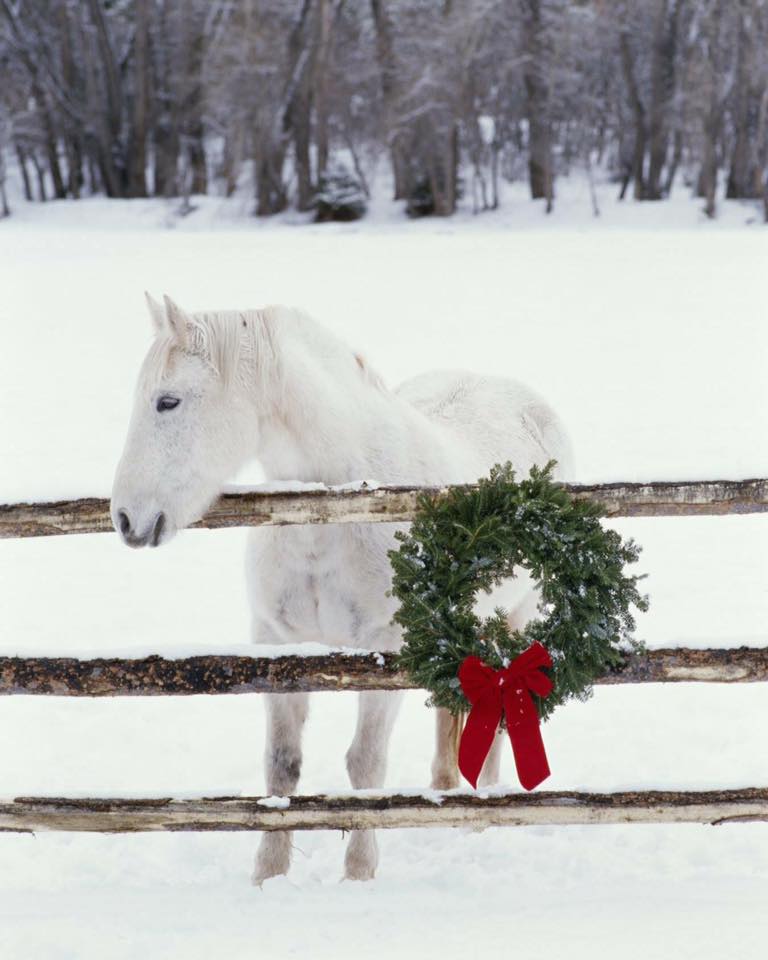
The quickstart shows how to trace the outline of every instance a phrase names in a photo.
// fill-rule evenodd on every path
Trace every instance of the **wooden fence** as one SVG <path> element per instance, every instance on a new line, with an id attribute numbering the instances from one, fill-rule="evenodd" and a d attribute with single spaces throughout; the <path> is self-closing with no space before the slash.
<path id="1" fill-rule="evenodd" d="M 394 486 L 372 487 L 363 484 L 357 489 L 331 488 L 294 492 L 241 492 L 224 494 L 195 527 L 215 528 L 248 526 L 330 523 L 401 522 L 412 519 L 419 492 L 441 493 L 441 489 Z M 592 484 L 570 484 L 565 487 L 573 497 L 600 502 L 605 517 L 670 516 L 697 516 L 768 512 L 768 479 L 749 479 L 737 481 L 712 481 Z M 84 498 L 75 500 L 0 505 L 0 538 L 112 532 L 108 499 Z"/>
<path id="2" fill-rule="evenodd" d="M 768 821 L 768 787 L 715 791 L 651 791 L 612 793 L 538 792 L 534 794 L 469 793 L 464 792 L 397 794 L 361 791 L 333 796 L 300 796 L 277 801 L 273 798 L 114 799 L 20 798 L 0 803 L 0 831 L 63 830 L 109 832 L 208 830 L 354 829 L 366 827 L 469 826 L 662 822 L 734 823 Z M 110 696 L 216 694 L 409 688 L 413 685 L 397 668 L 394 655 L 330 653 L 324 656 L 253 657 L 216 655 L 171 659 L 154 656 L 137 659 L 101 658 L 97 659 L 0 657 L 0 695 Z M 225 494 L 196 526 L 209 528 L 320 523 L 398 522 L 412 519 L 420 489 L 411 487 L 362 487 L 358 489 L 326 489 L 285 493 L 244 492 Z M 600 502 L 604 516 L 711 516 L 768 512 L 768 479 L 636 484 L 568 485 L 571 495 Z M 631 657 L 597 682 L 605 684 L 659 682 L 755 682 L 768 680 L 768 647 L 727 649 L 662 649 Z M 111 530 L 108 500 L 93 499 L 0 505 L 0 538 L 95 533 Z"/>

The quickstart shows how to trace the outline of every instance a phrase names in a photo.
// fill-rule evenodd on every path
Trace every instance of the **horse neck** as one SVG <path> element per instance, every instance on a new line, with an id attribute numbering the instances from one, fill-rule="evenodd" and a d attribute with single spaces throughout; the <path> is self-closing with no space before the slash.
<path id="1" fill-rule="evenodd" d="M 414 408 L 394 394 L 371 383 L 351 365 L 349 370 L 343 367 L 341 376 L 332 366 L 306 354 L 281 358 L 280 381 L 272 402 L 266 405 L 267 413 L 260 416 L 258 457 L 268 480 L 292 480 L 337 484 L 372 478 L 389 483 L 424 482 L 429 481 L 429 465 L 441 451 L 441 439 L 436 427 Z"/>

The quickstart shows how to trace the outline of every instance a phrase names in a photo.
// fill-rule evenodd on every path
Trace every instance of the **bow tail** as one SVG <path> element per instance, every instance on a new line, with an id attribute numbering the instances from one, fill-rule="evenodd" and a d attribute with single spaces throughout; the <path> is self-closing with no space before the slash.
<path id="1" fill-rule="evenodd" d="M 475 789 L 478 778 L 499 726 L 502 711 L 500 697 L 493 692 L 480 697 L 473 705 L 462 732 L 458 754 L 458 765 L 462 774 Z"/>
<path id="2" fill-rule="evenodd" d="M 523 703 L 511 697 L 505 699 L 505 718 L 519 780 L 524 789 L 532 790 L 551 775 L 542 737 L 538 713 L 530 695 L 525 691 Z M 521 713 L 520 720 L 512 720 Z"/>
<path id="3" fill-rule="evenodd" d="M 516 735 L 510 734 L 516 767 L 521 785 L 527 790 L 532 790 L 551 775 L 539 726 L 528 728 L 522 736 L 520 727 L 516 728 Z"/>

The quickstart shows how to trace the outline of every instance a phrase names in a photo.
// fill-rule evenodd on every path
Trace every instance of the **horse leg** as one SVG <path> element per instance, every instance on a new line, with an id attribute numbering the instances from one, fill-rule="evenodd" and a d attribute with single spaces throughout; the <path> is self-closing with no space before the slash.
<path id="1" fill-rule="evenodd" d="M 445 709 L 438 707 L 436 721 L 436 747 L 432 767 L 432 788 L 440 790 L 454 789 L 460 785 L 460 779 L 457 760 L 459 742 L 465 719 L 465 714 L 455 716 Z M 500 731 L 496 736 L 478 778 L 478 786 L 492 785 L 498 783 L 501 752 L 503 738 Z"/>
<path id="2" fill-rule="evenodd" d="M 357 725 L 352 743 L 346 755 L 346 765 L 352 787 L 356 789 L 379 787 L 383 785 L 386 769 L 386 754 L 390 737 L 401 700 L 401 693 L 385 691 L 360 692 Z M 345 856 L 345 879 L 366 880 L 373 878 L 378 862 L 378 848 L 373 830 L 356 830 L 351 832 Z"/>
<path id="3" fill-rule="evenodd" d="M 478 778 L 478 787 L 491 786 L 495 785 L 499 782 L 500 776 L 500 763 L 505 734 L 503 730 L 497 731 L 489 752 L 484 763 Z"/>
<path id="4" fill-rule="evenodd" d="M 436 745 L 432 768 L 432 789 L 449 790 L 459 786 L 460 779 L 457 761 L 458 753 L 458 746 L 465 718 L 464 714 L 455 716 L 445 709 L 438 707 L 436 721 Z M 496 784 L 499 779 L 500 760 L 503 743 L 502 733 L 498 732 L 478 778 L 478 786 L 486 786 Z"/>
<path id="5" fill-rule="evenodd" d="M 435 751 L 431 770 L 432 776 L 431 785 L 433 789 L 446 790 L 458 787 L 459 783 L 459 774 L 457 762 L 458 752 L 458 746 L 464 719 L 464 715 L 453 715 L 445 708 L 436 708 L 436 728 Z"/>
<path id="6" fill-rule="evenodd" d="M 307 716 L 309 695 L 304 693 L 265 695 L 267 710 L 267 738 L 265 756 L 265 768 L 267 791 L 269 795 L 285 796 L 293 793 L 299 780 L 302 760 L 301 743 L 303 728 Z M 292 840 L 292 833 L 287 831 L 276 831 L 263 834 L 256 857 L 252 882 L 259 886 L 268 878 L 287 873 L 290 865 Z"/>

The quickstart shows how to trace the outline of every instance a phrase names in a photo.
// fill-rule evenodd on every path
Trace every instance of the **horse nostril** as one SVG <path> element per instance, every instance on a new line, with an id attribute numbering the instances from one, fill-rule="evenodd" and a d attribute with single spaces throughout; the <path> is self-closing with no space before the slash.
<path id="1" fill-rule="evenodd" d="M 154 548 L 159 545 L 160 540 L 165 524 L 165 516 L 163 512 L 160 512 L 157 517 L 153 529 L 151 539 L 151 544 Z"/>
<path id="2" fill-rule="evenodd" d="M 120 510 L 118 513 L 119 528 L 122 535 L 126 536 L 130 533 L 131 525 L 129 518 L 125 510 Z"/>

